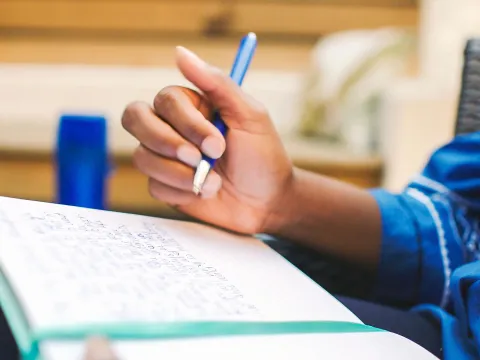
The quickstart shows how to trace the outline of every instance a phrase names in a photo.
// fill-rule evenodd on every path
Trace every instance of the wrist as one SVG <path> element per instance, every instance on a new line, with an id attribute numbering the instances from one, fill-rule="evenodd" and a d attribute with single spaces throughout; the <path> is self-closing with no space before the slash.
<path id="1" fill-rule="evenodd" d="M 302 179 L 304 175 L 303 171 L 297 168 L 293 167 L 290 175 L 281 188 L 277 199 L 273 202 L 262 228 L 262 233 L 281 236 L 286 228 L 293 225 L 297 222 L 296 217 L 299 215 L 297 210 L 299 195 L 298 190 L 301 186 Z"/>

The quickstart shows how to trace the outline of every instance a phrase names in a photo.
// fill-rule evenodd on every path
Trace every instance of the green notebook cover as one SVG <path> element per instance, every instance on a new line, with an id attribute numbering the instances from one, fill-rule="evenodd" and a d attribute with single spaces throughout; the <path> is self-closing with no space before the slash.
<path id="1" fill-rule="evenodd" d="M 21 305 L 18 300 L 3 271 L 0 271 L 0 304 L 4 312 L 17 344 L 23 360 L 42 360 L 40 348 L 41 342 L 50 340 L 59 341 L 69 341 L 74 340 L 83 341 L 88 337 L 94 335 L 106 337 L 113 340 L 175 339 L 200 337 L 225 336 L 236 336 L 290 334 L 337 333 L 379 332 L 383 330 L 359 323 L 328 321 L 287 321 L 271 322 L 261 321 L 257 322 L 247 321 L 212 321 L 192 322 L 146 323 L 127 322 L 104 324 L 99 323 L 81 324 L 69 327 L 32 330 L 30 325 Z"/>

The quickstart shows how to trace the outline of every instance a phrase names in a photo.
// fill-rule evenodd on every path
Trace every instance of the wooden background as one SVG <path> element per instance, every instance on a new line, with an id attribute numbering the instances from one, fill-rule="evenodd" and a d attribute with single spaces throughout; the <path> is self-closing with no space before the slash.
<path id="1" fill-rule="evenodd" d="M 302 70 L 308 66 L 312 48 L 321 36 L 337 31 L 352 29 L 370 29 L 387 26 L 415 28 L 417 23 L 417 3 L 411 0 L 222 0 L 0 0 L 0 62 L 61 64 L 72 63 L 103 65 L 173 66 L 173 46 L 180 45 L 190 47 L 219 66 L 229 67 L 240 36 L 249 31 L 256 32 L 261 43 L 256 54 L 254 68 Z M 53 201 L 55 181 L 51 154 L 34 154 L 21 151 L 2 150 L 0 143 L 0 195 Z M 379 184 L 381 175 L 381 161 L 375 157 L 358 159 L 352 154 L 320 147 L 295 153 L 297 165 L 365 187 L 372 187 Z M 111 208 L 127 211 L 155 213 L 165 216 L 173 216 L 171 210 L 152 200 L 146 190 L 146 180 L 132 166 L 129 158 L 116 158 L 116 172 L 112 175 L 110 192 Z"/>
<path id="2" fill-rule="evenodd" d="M 65 63 L 155 65 L 173 65 L 172 46 L 180 44 L 200 49 L 210 58 L 216 58 L 219 65 L 230 66 L 232 46 L 236 46 L 239 37 L 249 31 L 256 32 L 262 45 L 256 58 L 256 66 L 291 69 L 305 67 L 308 52 L 319 37 L 337 31 L 362 28 L 375 28 L 387 26 L 415 27 L 417 23 L 417 2 L 410 0 L 203 0 L 0 0 L 0 61 L 15 62 Z"/>
<path id="3" fill-rule="evenodd" d="M 1 0 L 0 5 L 0 26 L 5 29 L 28 29 L 89 31 L 100 32 L 127 32 L 201 34 L 213 33 L 221 35 L 252 31 L 262 34 L 286 36 L 317 36 L 336 31 L 355 28 L 373 28 L 381 26 L 410 26 L 416 24 L 416 2 L 409 0 L 290 0 L 119 0 Z"/>

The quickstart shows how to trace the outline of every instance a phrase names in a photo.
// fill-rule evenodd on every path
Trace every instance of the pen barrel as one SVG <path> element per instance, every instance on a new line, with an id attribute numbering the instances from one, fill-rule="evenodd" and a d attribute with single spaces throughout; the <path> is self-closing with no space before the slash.
<path id="1" fill-rule="evenodd" d="M 240 86 L 242 85 L 248 68 L 254 55 L 257 42 L 255 33 L 250 33 L 245 36 L 242 39 L 239 46 L 230 75 L 233 82 Z M 220 132 L 225 139 L 228 130 L 227 126 L 222 119 L 218 111 L 215 111 L 212 123 Z M 210 168 L 214 168 L 216 160 L 211 158 L 204 154 L 202 154 L 202 160 L 206 161 L 210 166 Z"/>
<path id="2" fill-rule="evenodd" d="M 228 129 L 226 125 L 222 119 L 219 113 L 216 111 L 214 115 L 212 123 L 219 131 L 222 135 L 224 137 L 226 136 L 227 130 Z M 202 159 L 208 162 L 211 168 L 213 168 L 215 164 L 216 160 L 206 155 L 202 155 Z"/>
<path id="3" fill-rule="evenodd" d="M 215 112 L 213 121 L 212 122 L 212 123 L 219 131 L 222 135 L 224 138 L 226 135 L 227 131 L 227 127 L 223 120 L 218 112 Z"/>
<path id="4" fill-rule="evenodd" d="M 100 116 L 63 115 L 60 119 L 58 131 L 55 158 L 56 166 L 57 202 L 61 204 L 90 208 L 105 209 L 106 187 L 106 181 L 108 172 L 107 130 L 106 119 Z"/>

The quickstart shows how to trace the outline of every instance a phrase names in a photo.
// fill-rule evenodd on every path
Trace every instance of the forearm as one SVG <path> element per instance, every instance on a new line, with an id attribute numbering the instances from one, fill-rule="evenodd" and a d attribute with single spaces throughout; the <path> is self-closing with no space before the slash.
<path id="1" fill-rule="evenodd" d="M 271 218 L 268 234 L 298 242 L 324 253 L 365 267 L 369 269 L 375 269 L 379 260 L 381 244 L 381 218 L 376 201 L 367 191 L 339 181 L 305 171 L 296 169 L 291 189 L 284 197 Z"/>

